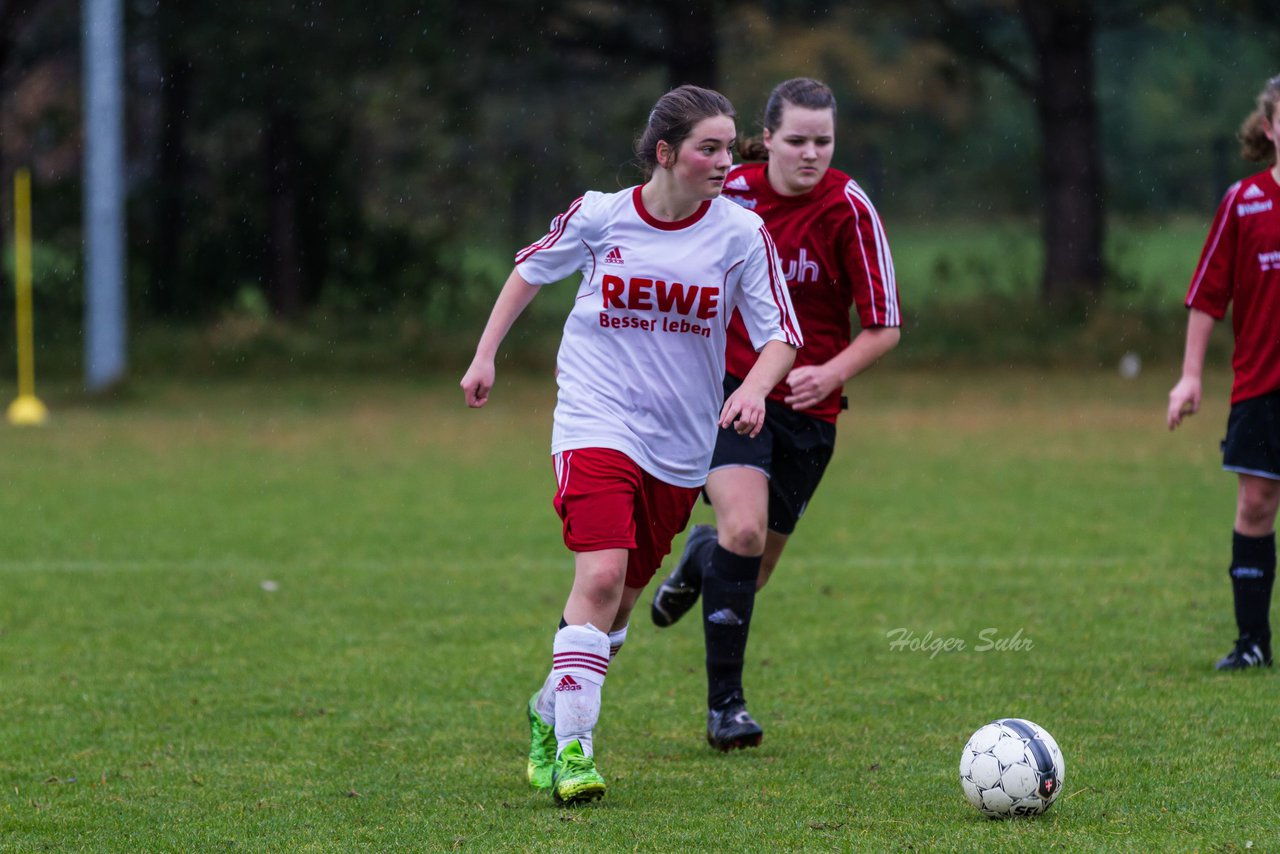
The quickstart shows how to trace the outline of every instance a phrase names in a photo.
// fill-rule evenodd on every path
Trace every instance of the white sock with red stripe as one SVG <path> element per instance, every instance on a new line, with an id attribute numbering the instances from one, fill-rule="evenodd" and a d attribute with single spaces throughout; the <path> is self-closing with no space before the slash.
<path id="1" fill-rule="evenodd" d="M 555 687 L 559 677 L 553 668 L 548 674 L 535 702 L 535 708 L 543 721 L 553 726 L 555 722 Z M 609 658 L 611 664 L 625 642 L 629 626 L 629 623 L 623 627 L 608 634 L 609 644 Z"/>
<path id="2" fill-rule="evenodd" d="M 553 668 L 547 676 L 535 702 L 535 709 L 545 723 L 554 726 L 555 720 L 555 695 L 554 690 L 557 676 Z"/>
<path id="3" fill-rule="evenodd" d="M 625 642 L 629 625 L 629 623 L 621 628 L 608 634 L 609 646 L 609 653 L 610 663 L 615 658 Z"/>
<path id="4" fill-rule="evenodd" d="M 555 711 L 554 716 L 557 741 L 557 756 L 569 742 L 579 741 L 585 755 L 592 756 L 592 731 L 599 717 L 601 705 L 601 691 L 609 664 L 610 641 L 608 636 L 590 624 L 582 626 L 569 625 L 559 630 L 554 638 L 552 678 L 554 683 Z"/>

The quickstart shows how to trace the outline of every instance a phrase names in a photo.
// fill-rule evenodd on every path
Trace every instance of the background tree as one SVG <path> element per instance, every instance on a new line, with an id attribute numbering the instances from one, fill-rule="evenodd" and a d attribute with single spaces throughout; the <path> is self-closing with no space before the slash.
<path id="1" fill-rule="evenodd" d="M 38 223 L 47 235 L 75 216 L 77 209 L 68 203 L 67 193 L 49 194 L 47 189 L 76 175 L 79 169 L 78 100 L 78 31 L 75 26 L 78 4 L 70 0 L 0 0 L 0 229 L 0 245 L 9 245 L 13 231 L 13 174 L 19 168 L 29 168 L 42 194 L 39 199 L 43 221 Z M 0 264 L 0 305 L 13 293 L 6 264 Z M 65 269 L 59 272 L 69 277 L 73 270 Z"/>
<path id="2" fill-rule="evenodd" d="M 1095 52 L 1099 17 L 1092 0 L 993 0 L 989 3 L 960 0 L 930 0 L 932 14 L 931 35 L 947 45 L 963 62 L 983 64 L 1002 73 L 1033 102 L 1038 129 L 1044 262 L 1040 291 L 1046 303 L 1060 305 L 1094 299 L 1103 287 L 1104 184 L 1101 131 L 1096 98 Z"/>
<path id="3" fill-rule="evenodd" d="M 785 76 L 816 75 L 833 85 L 841 106 L 836 164 L 869 188 L 889 223 L 946 230 L 953 222 L 1021 220 L 1039 214 L 1045 250 L 1040 294 L 1051 303 L 1093 302 L 1101 295 L 1108 209 L 1130 217 L 1204 211 L 1245 167 L 1235 159 L 1231 134 L 1265 76 L 1275 72 L 1275 4 L 1238 0 L 1206 5 L 1140 0 L 1091 1 L 945 0 L 824 7 L 809 0 L 548 0 L 532 18 L 524 0 L 440 0 L 428 10 L 406 0 L 363 5 L 350 0 L 311 0 L 290 4 L 227 0 L 218 4 L 128 4 L 126 83 L 131 315 L 139 321 L 207 323 L 229 311 L 263 311 L 285 319 L 405 315 L 436 330 L 486 306 L 516 247 L 538 237 L 550 217 L 586 187 L 621 188 L 640 179 L 629 144 L 657 94 L 682 81 L 721 87 L 738 106 L 740 131 L 753 134 L 768 89 Z M 59 316 L 71 336 L 79 317 L 78 4 L 72 0 L 0 1 L 0 167 L 6 220 L 13 164 L 37 164 L 37 265 L 55 258 L 63 278 L 37 277 L 43 327 Z"/>

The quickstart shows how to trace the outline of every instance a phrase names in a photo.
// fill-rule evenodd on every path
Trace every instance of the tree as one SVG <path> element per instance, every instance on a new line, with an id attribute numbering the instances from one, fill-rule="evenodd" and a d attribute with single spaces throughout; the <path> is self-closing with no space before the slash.
<path id="1" fill-rule="evenodd" d="M 1041 283 L 1042 300 L 1052 305 L 1079 303 L 1095 298 L 1103 289 L 1104 271 L 1103 253 L 1105 184 L 1101 160 L 1101 135 L 1095 89 L 1094 53 L 1099 21 L 1093 0 L 1019 0 L 1014 9 L 1009 2 L 965 2 L 961 0 L 930 0 L 935 16 L 933 34 L 965 61 L 990 67 L 1008 76 L 1034 103 L 1040 141 L 1042 230 L 1045 259 Z"/>
<path id="2" fill-rule="evenodd" d="M 77 17 L 75 5 L 67 0 L 0 0 L 0 228 L 0 247 L 12 238 L 12 183 L 15 170 L 22 166 L 31 168 L 37 181 L 46 174 L 56 176 L 67 170 L 69 162 L 78 165 L 78 131 L 67 124 L 74 110 L 74 97 L 68 94 L 76 69 Z M 0 295 L 12 294 L 5 269 L 0 264 Z M 38 223 L 42 235 L 48 235 L 47 223 Z"/>
<path id="3" fill-rule="evenodd" d="M 718 85 L 718 53 L 714 39 L 716 20 L 727 4 L 718 0 L 646 0 L 602 5 L 562 0 L 556 17 L 564 26 L 553 33 L 554 43 L 568 49 L 665 68 L 668 89 L 687 83 L 713 88 Z"/>
<path id="4" fill-rule="evenodd" d="M 149 308 L 161 317 L 200 317 L 249 290 L 260 290 L 273 315 L 294 320 L 315 304 L 335 273 L 357 280 L 385 278 L 385 268 L 355 270 L 388 247 L 379 244 L 363 208 L 364 188 L 389 169 L 360 162 L 361 151 L 352 145 L 352 125 L 359 119 L 366 80 L 413 60 L 413 46 L 421 47 L 423 62 L 437 55 L 445 37 L 429 27 L 423 32 L 423 10 L 411 3 L 388 0 L 373 11 L 352 0 L 281 5 L 229 0 L 215 5 L 159 4 L 134 10 L 130 33 L 153 68 L 133 76 L 133 115 L 158 115 L 135 149 L 135 168 L 148 179 L 133 196 Z M 384 263 L 409 266 L 402 253 Z M 138 80 L 150 76 L 160 81 L 148 89 Z"/>
<path id="5" fill-rule="evenodd" d="M 19 4 L 13 0 L 0 0 L 0 138 L 2 138 L 6 114 L 5 96 L 9 88 L 6 76 L 18 31 Z M 10 222 L 9 211 L 11 210 L 9 184 L 11 169 L 6 161 L 4 146 L 0 146 L 0 226 L 6 226 Z M 7 296 L 11 291 L 5 266 L 0 263 L 0 294 Z M 4 245 L 11 229 L 4 227 L 4 237 L 0 237 L 0 246 Z"/>
<path id="6" fill-rule="evenodd" d="M 1031 81 L 1042 145 L 1041 156 L 1043 231 L 1045 262 L 1041 292 L 1046 301 L 1059 304 L 1097 295 L 1103 285 L 1104 181 L 1101 159 L 1101 134 L 1095 92 L 1094 52 L 1097 23 L 1091 6 L 1067 0 L 1020 0 L 1020 11 L 1036 56 L 1037 70 Z"/>

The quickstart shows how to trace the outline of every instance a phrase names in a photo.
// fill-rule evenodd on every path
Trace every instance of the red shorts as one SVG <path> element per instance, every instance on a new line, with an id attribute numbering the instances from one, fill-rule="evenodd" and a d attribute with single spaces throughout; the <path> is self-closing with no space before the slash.
<path id="1" fill-rule="evenodd" d="M 566 546 L 575 553 L 620 548 L 629 550 L 626 583 L 628 587 L 643 588 L 653 576 L 665 556 L 670 553 L 672 541 L 686 526 L 702 487 L 678 487 L 659 480 L 643 470 L 624 453 L 612 449 L 587 448 L 561 452 L 553 456 L 558 485 L 553 504 L 563 523 L 563 536 Z"/>

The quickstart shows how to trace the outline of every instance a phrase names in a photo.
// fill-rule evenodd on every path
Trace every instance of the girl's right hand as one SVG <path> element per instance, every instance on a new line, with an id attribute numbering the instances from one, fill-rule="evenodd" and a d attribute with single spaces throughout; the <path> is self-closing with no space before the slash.
<path id="1" fill-rule="evenodd" d="M 1167 416 L 1168 429 L 1172 431 L 1180 425 L 1184 417 L 1194 414 L 1198 411 L 1201 400 L 1201 383 L 1199 379 L 1183 376 L 1169 393 L 1169 402 Z"/>
<path id="2" fill-rule="evenodd" d="M 494 382 L 495 370 L 493 361 L 476 358 L 472 363 L 460 383 L 468 407 L 477 408 L 484 406 L 487 401 Z"/>

